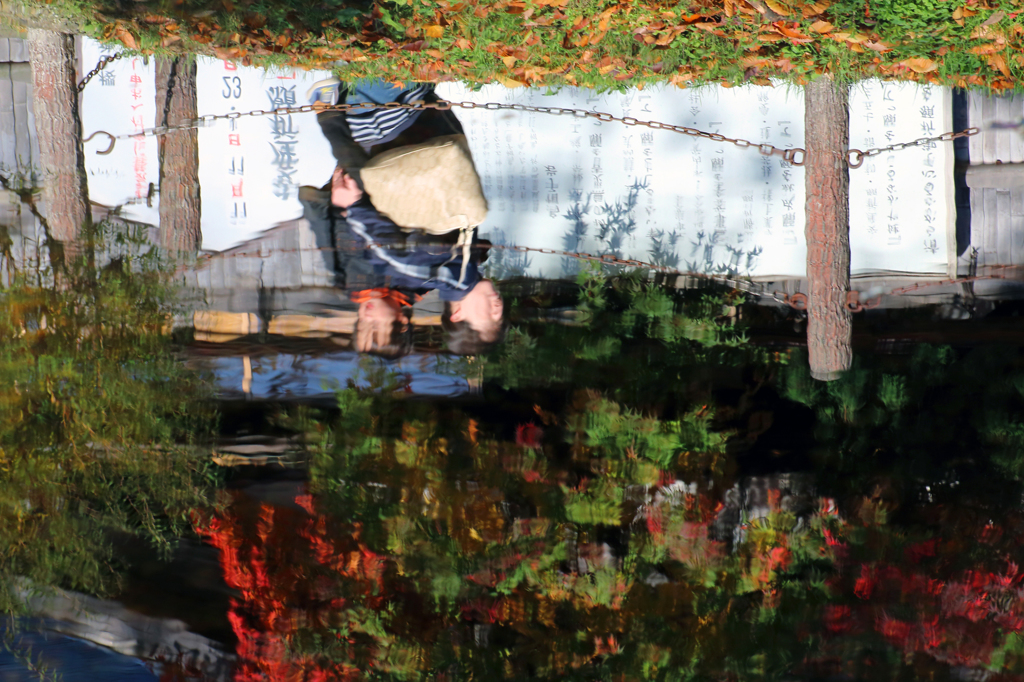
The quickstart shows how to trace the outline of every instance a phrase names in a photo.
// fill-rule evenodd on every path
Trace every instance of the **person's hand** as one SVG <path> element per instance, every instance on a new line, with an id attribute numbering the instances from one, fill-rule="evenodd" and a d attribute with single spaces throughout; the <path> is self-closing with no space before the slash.
<path id="1" fill-rule="evenodd" d="M 341 168 L 336 168 L 332 177 L 332 182 L 331 203 L 336 206 L 343 208 L 348 208 L 362 198 L 363 192 L 359 187 L 355 180 Z"/>

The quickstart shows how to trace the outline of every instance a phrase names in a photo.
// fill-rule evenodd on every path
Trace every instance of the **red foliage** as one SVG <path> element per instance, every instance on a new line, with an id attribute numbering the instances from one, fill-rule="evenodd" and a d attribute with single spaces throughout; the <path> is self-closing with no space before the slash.
<path id="1" fill-rule="evenodd" d="M 1024 577 L 1015 564 L 1009 562 L 1004 572 L 978 569 L 955 572 L 944 580 L 938 576 L 952 558 L 941 553 L 958 551 L 954 546 L 946 547 L 933 539 L 908 545 L 902 553 L 904 564 L 894 565 L 881 561 L 859 564 L 858 577 L 853 581 L 852 590 L 855 601 L 849 605 L 833 605 L 826 608 L 824 615 L 825 630 L 834 636 L 855 632 L 874 631 L 906 655 L 923 653 L 949 665 L 983 667 L 988 663 L 993 651 L 1008 633 L 1020 633 L 1024 627 L 1024 599 L 1019 587 Z M 908 608 L 916 615 L 913 621 L 893 616 L 894 608 L 906 613 Z M 843 579 L 831 583 L 832 589 L 842 590 Z M 826 534 L 826 542 L 832 544 L 836 539 Z M 840 561 L 837 567 L 843 572 L 845 561 Z"/>
<path id="2" fill-rule="evenodd" d="M 383 592 L 384 560 L 358 541 L 358 527 L 344 538 L 342 545 L 327 536 L 327 520 L 321 514 L 310 518 L 294 511 L 261 505 L 254 524 L 236 505 L 228 512 L 197 524 L 197 531 L 220 552 L 220 560 L 226 583 L 240 593 L 240 599 L 231 601 L 228 619 L 237 638 L 238 665 L 235 672 L 235 682 L 316 682 L 330 680 L 354 680 L 362 677 L 358 667 L 309 655 L 297 655 L 288 651 L 288 644 L 297 629 L 306 626 L 325 627 L 345 618 L 346 599 L 335 591 L 329 572 L 344 574 L 347 586 L 355 586 L 360 605 L 372 609 L 378 606 Z M 298 505 L 311 514 L 315 512 L 313 500 L 309 495 L 296 498 Z M 363 647 L 361 659 L 374 656 L 372 647 Z"/>
<path id="3" fill-rule="evenodd" d="M 538 449 L 542 447 L 543 429 L 539 426 L 532 423 L 518 425 L 515 434 L 515 441 L 520 447 Z"/>

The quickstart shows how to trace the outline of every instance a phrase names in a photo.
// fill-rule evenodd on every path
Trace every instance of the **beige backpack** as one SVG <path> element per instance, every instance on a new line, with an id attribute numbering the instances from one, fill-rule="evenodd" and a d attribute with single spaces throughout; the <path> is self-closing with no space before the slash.
<path id="1" fill-rule="evenodd" d="M 421 230 L 429 234 L 438 235 L 460 230 L 459 241 L 453 246 L 453 255 L 461 247 L 463 258 L 460 282 L 464 280 L 474 230 L 487 216 L 487 204 L 465 135 L 450 135 L 433 138 L 423 143 L 395 148 L 372 158 L 360 171 L 363 186 L 375 208 L 405 230 Z"/>
<path id="2" fill-rule="evenodd" d="M 465 135 L 449 135 L 431 139 L 423 143 L 395 148 L 372 158 L 360 171 L 364 188 L 377 210 L 405 229 L 418 229 L 434 235 L 476 227 L 483 222 L 487 214 L 487 204 Z"/>

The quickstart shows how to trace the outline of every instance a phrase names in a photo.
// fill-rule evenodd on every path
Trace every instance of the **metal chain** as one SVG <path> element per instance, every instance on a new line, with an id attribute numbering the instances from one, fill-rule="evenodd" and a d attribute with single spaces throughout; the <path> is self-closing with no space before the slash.
<path id="1" fill-rule="evenodd" d="M 434 102 L 413 102 L 407 103 L 391 102 L 378 104 L 373 108 L 382 109 L 435 110 L 446 111 L 456 108 L 466 109 L 507 110 L 558 116 L 567 115 L 577 118 L 593 118 L 603 122 L 619 122 L 628 126 L 642 126 L 657 130 L 664 130 L 713 141 L 730 143 L 740 148 L 754 148 L 764 156 L 779 156 L 785 161 L 795 166 L 804 165 L 804 150 L 800 148 L 782 149 L 766 143 L 756 143 L 740 138 L 730 138 L 720 134 L 656 121 L 644 121 L 631 116 L 617 117 L 607 113 L 578 109 L 498 103 L 478 103 L 470 101 L 441 101 Z M 246 112 L 232 112 L 217 115 L 209 114 L 173 125 L 152 127 L 135 133 L 115 135 L 99 130 L 86 138 L 86 143 L 97 135 L 106 135 L 110 140 L 109 148 L 96 152 L 101 155 L 110 154 L 117 140 L 149 136 L 164 135 L 174 131 L 207 126 L 218 120 L 235 120 L 243 117 L 280 116 L 301 113 L 364 110 L 368 107 L 363 103 L 331 105 L 307 105 L 279 108 L 268 110 L 258 109 Z"/>
<path id="2" fill-rule="evenodd" d="M 758 283 L 733 276 L 685 271 L 669 266 L 655 264 L 635 259 L 621 258 L 612 254 L 597 255 L 588 253 L 546 248 L 521 246 L 513 244 L 474 244 L 472 248 L 484 250 L 488 249 L 561 256 L 603 264 L 645 269 L 666 274 L 717 282 L 752 295 L 770 299 L 803 312 L 808 308 L 808 295 L 800 292 L 789 294 L 768 290 Z M 854 313 L 879 307 L 885 296 L 900 296 L 931 287 L 970 283 L 975 281 L 1011 279 L 1009 275 L 994 273 L 990 274 L 929 281 L 896 288 L 865 301 L 860 300 L 861 291 L 853 290 L 846 293 L 845 304 Z M 248 251 L 229 253 L 203 254 L 199 260 L 200 266 L 216 258 L 258 258 L 265 259 L 272 255 L 293 253 L 332 252 L 337 251 L 337 247 L 321 247 Z M 391 250 L 405 248 L 397 244 L 376 244 L 380 248 Z M 417 245 L 451 247 L 447 242 L 426 242 Z M 995 269 L 1013 269 L 1018 266 L 991 266 Z"/>
<path id="3" fill-rule="evenodd" d="M 795 167 L 805 165 L 806 151 L 802 148 L 781 149 L 767 143 L 757 143 L 741 138 L 734 138 L 693 128 L 656 121 L 644 121 L 631 116 L 618 117 L 608 113 L 569 108 L 497 103 L 478 103 L 470 101 L 450 101 L 442 100 L 437 102 L 383 103 L 375 105 L 376 109 L 449 110 L 455 108 L 468 109 L 505 110 L 561 116 L 566 115 L 576 118 L 593 118 L 603 122 L 618 122 L 628 126 L 641 126 L 657 130 L 665 130 L 693 137 L 729 143 L 741 148 L 754 148 L 763 156 L 778 156 Z M 308 105 L 284 107 L 268 110 L 258 109 L 246 112 L 232 112 L 217 115 L 209 114 L 173 125 L 158 126 L 129 134 L 113 135 L 105 131 L 98 131 L 86 138 L 86 143 L 98 134 L 106 135 L 110 140 L 109 148 L 96 153 L 103 155 L 111 153 L 116 140 L 167 134 L 174 131 L 208 126 L 218 120 L 233 120 L 245 117 L 280 116 L 301 113 L 336 111 L 343 112 L 366 108 L 366 104 Z M 939 141 L 949 141 L 978 134 L 981 129 L 973 127 L 964 130 L 868 150 L 850 149 L 847 158 L 850 168 L 859 168 L 865 157 Z"/>
<path id="4" fill-rule="evenodd" d="M 785 296 L 759 288 L 754 282 L 737 278 L 733 276 L 685 271 L 669 266 L 655 264 L 635 259 L 621 258 L 613 254 L 596 255 L 588 253 L 537 247 L 531 247 L 512 244 L 474 244 L 471 248 L 485 250 L 502 250 L 520 253 L 534 253 L 561 256 L 608 265 L 645 269 L 655 272 L 717 282 L 759 297 L 767 297 L 784 304 L 790 303 Z M 243 251 L 226 254 L 221 253 L 206 255 L 200 259 L 201 264 L 217 258 L 235 258 L 252 257 L 264 259 L 272 255 L 287 253 L 328 252 L 338 251 L 337 247 L 319 247 L 321 248 L 277 249 L 265 253 L 262 248 L 258 251 Z M 388 250 L 403 249 L 404 245 L 379 243 L 374 245 Z M 437 246 L 450 247 L 451 244 L 440 242 L 417 243 L 417 247 Z"/>
<path id="5" fill-rule="evenodd" d="M 100 59 L 95 68 L 86 75 L 77 85 L 77 92 L 81 93 L 90 80 L 112 62 L 117 60 L 125 56 L 126 52 L 118 52 Z"/>
<path id="6" fill-rule="evenodd" d="M 972 127 L 956 132 L 949 132 L 933 137 L 919 138 L 913 141 L 893 144 L 885 147 L 877 147 L 862 151 L 858 149 L 849 149 L 847 161 L 850 168 L 858 168 L 862 165 L 865 158 L 878 155 L 890 151 L 898 151 L 908 148 L 936 142 L 943 142 L 952 141 L 959 138 L 969 137 L 980 133 L 980 127 Z"/>
<path id="7" fill-rule="evenodd" d="M 165 98 L 162 118 L 160 123 L 165 127 L 168 123 L 177 76 L 177 71 L 180 57 L 172 60 L 169 71 L 167 85 L 164 90 Z"/>

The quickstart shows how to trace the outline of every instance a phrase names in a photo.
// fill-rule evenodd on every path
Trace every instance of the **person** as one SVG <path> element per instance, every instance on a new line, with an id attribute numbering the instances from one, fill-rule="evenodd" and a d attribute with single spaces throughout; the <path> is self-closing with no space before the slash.
<path id="1" fill-rule="evenodd" d="M 446 305 L 441 324 L 448 335 L 449 351 L 459 354 L 475 354 L 500 341 L 505 331 L 503 300 L 491 282 L 479 276 L 479 250 L 471 248 L 469 259 L 436 238 L 414 231 L 405 235 L 399 226 L 378 211 L 363 189 L 359 171 L 370 158 L 390 149 L 419 143 L 440 135 L 464 134 L 461 124 L 450 110 L 381 109 L 374 106 L 388 102 L 439 101 L 430 84 L 415 84 L 405 87 L 378 82 L 359 83 L 346 88 L 335 78 L 314 85 L 309 93 L 311 103 L 327 106 L 343 100 L 347 103 L 364 103 L 367 107 L 348 111 L 326 110 L 318 113 L 318 121 L 338 163 L 331 182 L 331 204 L 342 211 L 350 233 L 362 239 L 367 261 L 389 280 L 389 286 L 402 290 L 417 291 L 436 289 Z"/>
<path id="2" fill-rule="evenodd" d="M 501 340 L 504 334 L 504 303 L 492 282 L 480 276 L 476 256 L 464 263 L 461 251 L 429 240 L 420 233 L 408 234 L 401 248 L 395 249 L 394 235 L 401 229 L 375 208 L 352 176 L 338 169 L 333 179 L 332 203 L 346 210 L 346 218 L 350 231 L 364 240 L 367 260 L 387 275 L 392 287 L 411 290 L 436 289 L 446 305 L 441 325 L 449 335 L 449 351 L 460 354 L 474 354 Z"/>
<path id="3" fill-rule="evenodd" d="M 387 276 L 365 258 L 363 241 L 350 232 L 341 210 L 333 204 L 330 184 L 323 188 L 301 187 L 299 193 L 304 215 L 317 239 L 317 247 L 332 246 L 336 287 L 348 291 L 349 307 L 355 309 L 357 319 L 353 333 L 353 348 L 358 352 L 372 353 L 390 359 L 404 356 L 412 351 L 412 331 L 407 310 L 411 303 L 411 298 L 391 288 Z M 393 237 L 405 239 L 400 232 Z"/>

